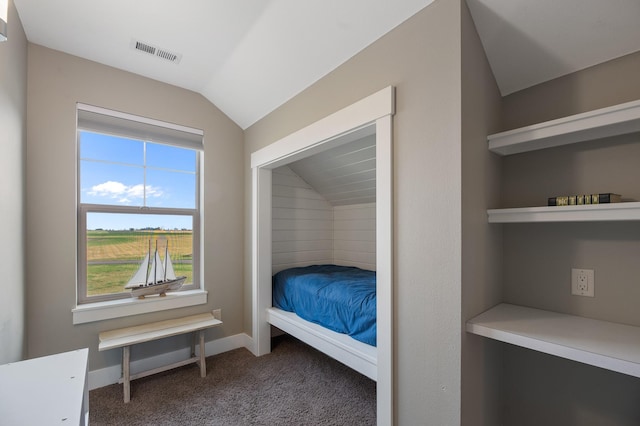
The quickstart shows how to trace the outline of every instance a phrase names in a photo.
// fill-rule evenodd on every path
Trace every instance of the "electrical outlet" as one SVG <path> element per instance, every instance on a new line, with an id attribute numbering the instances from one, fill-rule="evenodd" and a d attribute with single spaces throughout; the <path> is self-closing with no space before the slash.
<path id="1" fill-rule="evenodd" d="M 221 309 L 216 309 L 212 311 L 212 313 L 214 318 L 217 319 L 221 321 L 222 320 Z"/>
<path id="2" fill-rule="evenodd" d="M 572 269 L 571 294 L 581 296 L 594 297 L 594 270 L 584 269 Z"/>

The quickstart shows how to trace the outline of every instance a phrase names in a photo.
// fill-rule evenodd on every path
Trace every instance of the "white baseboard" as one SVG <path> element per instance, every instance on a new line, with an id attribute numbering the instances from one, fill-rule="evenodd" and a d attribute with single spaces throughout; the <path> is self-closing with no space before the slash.
<path id="1" fill-rule="evenodd" d="M 239 334 L 211 341 L 205 343 L 205 356 L 211 356 L 244 347 L 253 352 L 253 339 L 244 333 Z M 190 348 L 186 348 L 152 357 L 142 359 L 131 362 L 131 373 L 149 370 L 165 365 L 181 361 L 190 357 Z M 95 389 L 117 383 L 121 377 L 121 365 L 119 364 L 97 370 L 89 371 L 88 376 L 88 382 L 89 390 Z M 196 354 L 200 347 L 196 345 Z"/>

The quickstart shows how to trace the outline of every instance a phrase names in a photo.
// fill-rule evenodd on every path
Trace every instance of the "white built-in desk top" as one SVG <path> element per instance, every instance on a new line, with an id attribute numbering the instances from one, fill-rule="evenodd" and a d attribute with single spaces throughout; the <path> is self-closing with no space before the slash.
<path id="1" fill-rule="evenodd" d="M 88 348 L 12 363 L 0 365 L 0 424 L 13 425 L 84 425 L 87 420 L 88 406 L 86 382 L 87 374 Z"/>
<path id="2" fill-rule="evenodd" d="M 468 332 L 538 351 L 633 376 L 640 377 L 640 327 L 609 322 L 503 303 L 498 305 L 468 321 L 466 327 Z"/>

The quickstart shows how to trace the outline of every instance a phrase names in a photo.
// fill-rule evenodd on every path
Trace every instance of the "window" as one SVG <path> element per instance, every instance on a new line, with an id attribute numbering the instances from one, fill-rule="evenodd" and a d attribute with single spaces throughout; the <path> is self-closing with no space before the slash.
<path id="1" fill-rule="evenodd" d="M 173 269 L 176 276 L 187 276 L 181 289 L 187 290 L 200 288 L 200 170 L 203 132 L 199 130 L 78 103 L 77 141 L 78 163 L 78 270 L 77 302 L 81 304 L 131 297 L 131 291 L 125 287 L 141 268 L 148 275 L 159 275 Z M 147 254 L 154 260 L 157 249 L 161 261 L 148 266 L 141 266 Z M 172 263 L 167 267 L 167 257 Z"/>

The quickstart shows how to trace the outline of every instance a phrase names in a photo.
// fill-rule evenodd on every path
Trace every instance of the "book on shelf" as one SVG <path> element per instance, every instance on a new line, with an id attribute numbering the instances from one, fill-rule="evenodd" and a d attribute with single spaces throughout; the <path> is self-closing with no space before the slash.
<path id="1" fill-rule="evenodd" d="M 601 204 L 621 202 L 621 195 L 613 193 L 602 193 L 598 194 L 583 194 L 567 196 L 557 196 L 548 198 L 548 206 L 559 206 L 578 205 Z"/>

